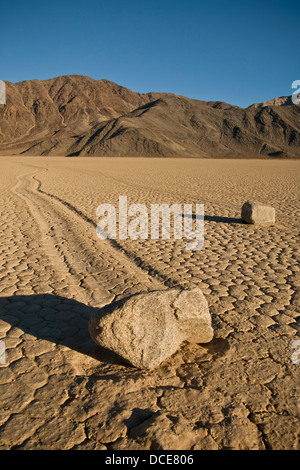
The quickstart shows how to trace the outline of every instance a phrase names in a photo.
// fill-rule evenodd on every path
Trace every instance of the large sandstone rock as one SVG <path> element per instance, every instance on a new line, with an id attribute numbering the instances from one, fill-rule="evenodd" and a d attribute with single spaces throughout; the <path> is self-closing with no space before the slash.
<path id="1" fill-rule="evenodd" d="M 206 343 L 211 341 L 213 337 L 213 331 L 207 302 L 201 290 L 197 288 L 185 290 L 175 288 L 166 290 L 138 294 L 123 300 L 112 303 L 98 310 L 91 318 L 89 324 L 90 335 L 97 344 L 113 351 L 138 368 L 152 369 L 158 366 L 167 358 L 176 352 L 182 343 L 186 341 L 201 343 Z"/>
<path id="2" fill-rule="evenodd" d="M 275 209 L 271 207 L 261 204 L 257 202 L 252 202 L 248 201 L 243 204 L 241 212 L 241 217 L 244 222 L 251 224 L 275 224 Z"/>

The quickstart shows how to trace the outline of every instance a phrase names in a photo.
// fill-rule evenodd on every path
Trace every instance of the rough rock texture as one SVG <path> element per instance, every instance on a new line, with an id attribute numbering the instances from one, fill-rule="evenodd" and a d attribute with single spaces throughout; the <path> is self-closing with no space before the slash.
<path id="1" fill-rule="evenodd" d="M 241 216 L 243 221 L 250 224 L 265 224 L 263 223 L 271 224 L 275 224 L 275 208 L 261 204 L 257 202 L 252 202 L 248 201 L 243 204 L 241 212 Z"/>
<path id="2" fill-rule="evenodd" d="M 172 289 L 138 294 L 121 301 L 110 304 L 99 310 L 90 319 L 89 328 L 92 339 L 99 345 L 113 351 L 121 356 L 134 366 L 147 369 L 152 369 L 158 366 L 166 359 L 176 352 L 180 345 L 185 341 L 204 343 L 210 342 L 214 336 L 207 302 L 202 292 L 199 288 L 188 290 L 174 288 Z"/>

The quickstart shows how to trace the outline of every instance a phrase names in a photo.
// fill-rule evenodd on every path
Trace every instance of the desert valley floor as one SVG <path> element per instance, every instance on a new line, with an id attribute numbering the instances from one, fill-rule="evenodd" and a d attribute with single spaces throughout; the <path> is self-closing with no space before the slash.
<path id="1" fill-rule="evenodd" d="M 299 364 L 295 357 L 295 341 L 300 339 L 299 323 L 300 309 L 299 225 L 300 219 L 300 162 L 295 160 L 255 160 L 119 158 L 4 157 L 0 158 L 0 339 L 5 345 L 5 363 L 0 366 L 0 449 L 165 449 L 299 449 Z M 200 287 L 208 300 L 214 328 L 214 340 L 206 345 L 184 344 L 178 352 L 156 369 L 145 372 L 129 366 L 111 353 L 96 346 L 89 337 L 88 320 L 94 308 L 138 292 L 174 287 Z M 202 250 L 186 251 L 185 240 L 100 240 L 96 235 L 96 208 L 104 202 L 117 207 L 119 195 L 127 195 L 129 204 L 205 204 L 205 241 Z M 241 205 L 250 198 L 275 207 L 277 220 L 275 226 L 254 226 L 240 223 Z"/>

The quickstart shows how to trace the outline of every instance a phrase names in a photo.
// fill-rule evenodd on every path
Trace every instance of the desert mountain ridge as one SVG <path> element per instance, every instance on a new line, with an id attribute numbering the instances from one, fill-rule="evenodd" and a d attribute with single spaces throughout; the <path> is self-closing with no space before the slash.
<path id="1" fill-rule="evenodd" d="M 247 108 L 243 108 L 219 101 L 201 101 L 169 93 L 150 92 L 143 94 L 132 91 L 106 79 L 98 80 L 79 75 L 68 75 L 45 80 L 32 80 L 15 83 L 6 82 L 7 104 L 0 106 L 0 154 L 11 154 L 67 156 L 114 156 L 242 158 L 300 158 L 300 106 L 292 104 L 290 97 L 281 97 L 262 103 L 255 103 Z"/>

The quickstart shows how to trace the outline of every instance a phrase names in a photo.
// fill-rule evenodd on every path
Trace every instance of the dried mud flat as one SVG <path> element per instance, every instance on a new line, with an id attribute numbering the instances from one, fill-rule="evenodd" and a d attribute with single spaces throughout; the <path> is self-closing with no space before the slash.
<path id="1" fill-rule="evenodd" d="M 25 157 L 0 157 L 0 196 L 1 208 L 0 231 L 0 338 L 6 345 L 6 363 L 0 366 L 0 449 L 152 449 L 175 450 L 226 449 L 299 449 L 299 365 L 292 362 L 293 342 L 299 338 L 300 281 L 299 252 L 299 185 L 300 161 L 230 160 Z M 110 352 L 99 348 L 90 340 L 87 324 L 93 308 L 138 292 L 178 286 L 187 287 L 200 286 L 208 300 L 215 333 L 214 341 L 207 345 L 186 345 L 154 371 L 142 371 L 128 366 Z M 205 203 L 205 245 L 200 251 L 187 251 L 184 240 L 99 240 L 96 235 L 96 208 L 105 201 L 117 206 L 119 195 L 128 195 L 128 204 L 139 202 L 149 206 L 154 203 Z M 241 224 L 240 207 L 249 198 L 276 207 L 277 225 L 261 227 Z"/>

